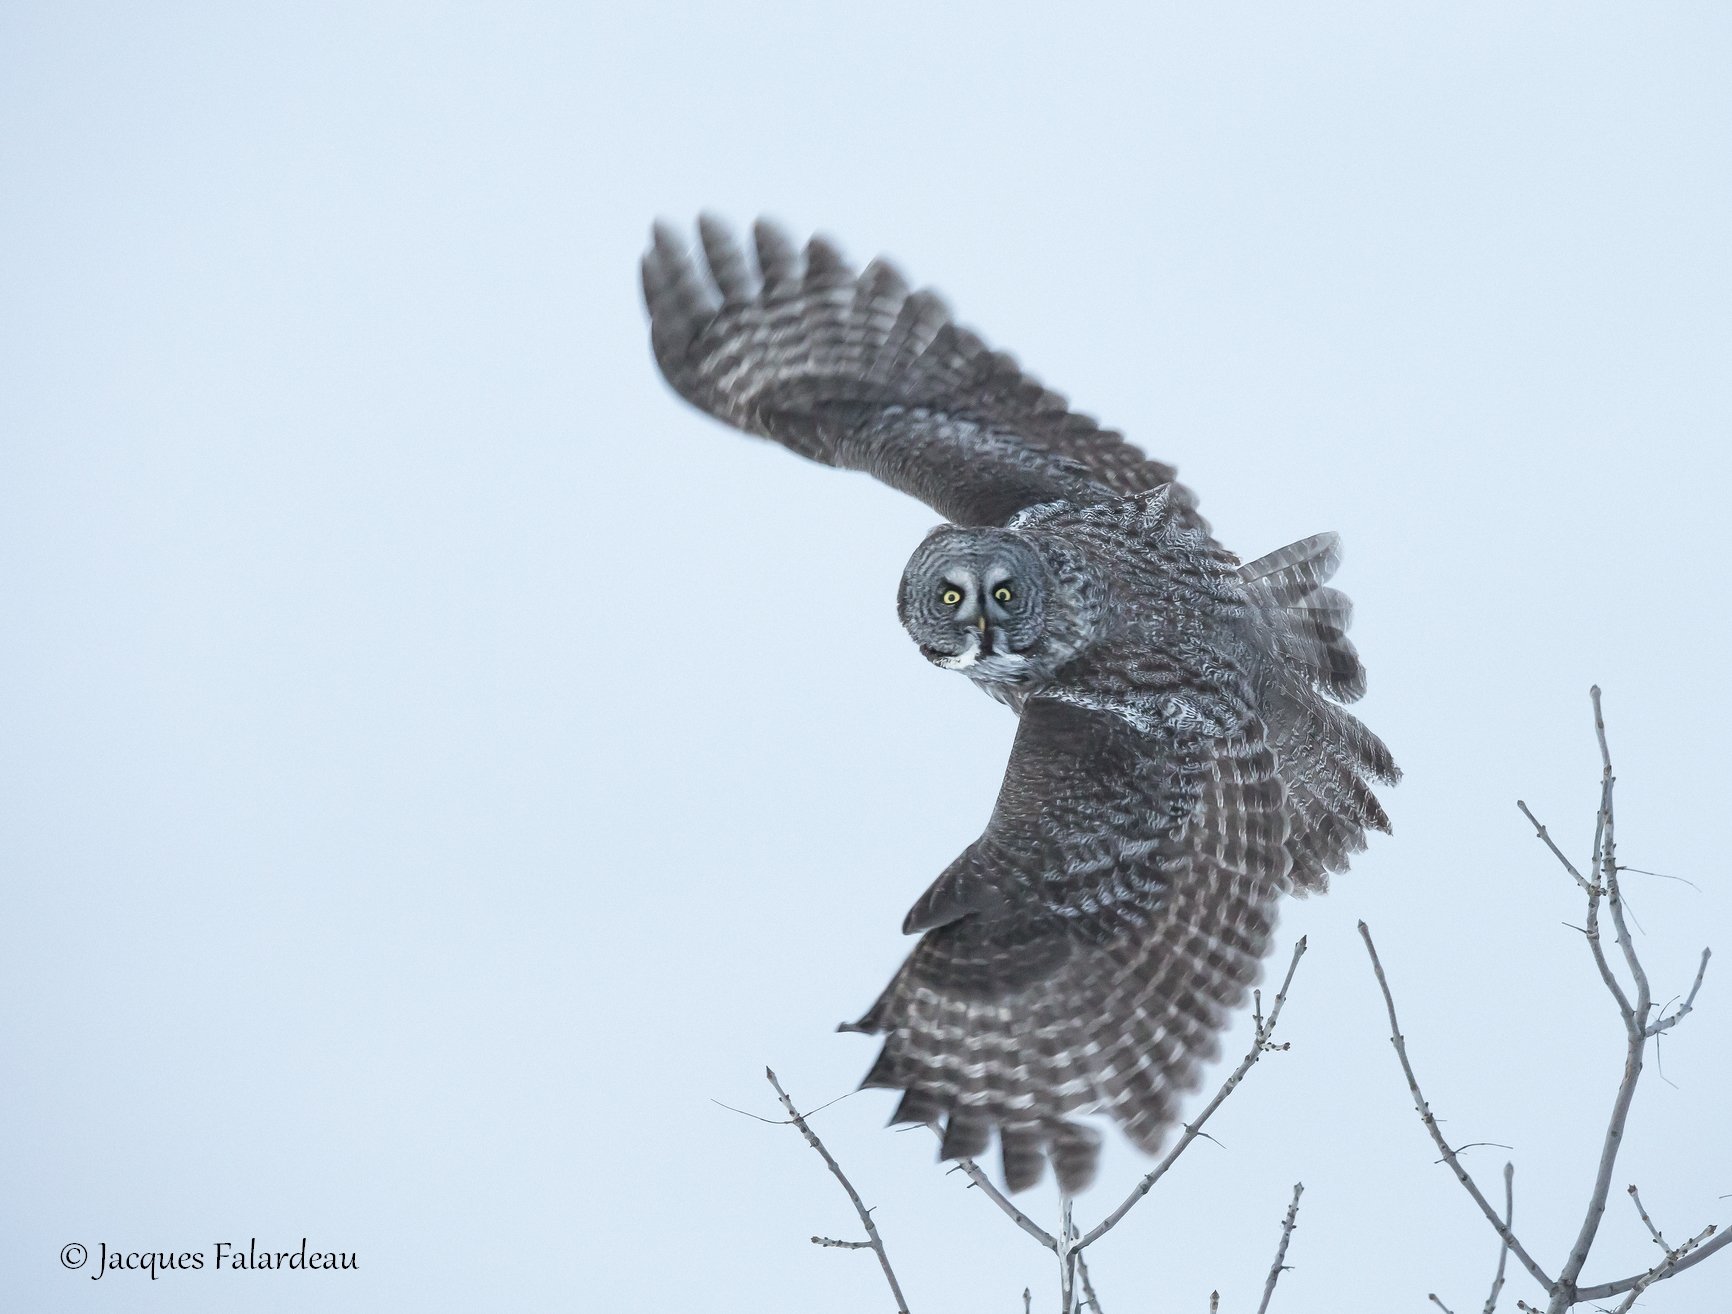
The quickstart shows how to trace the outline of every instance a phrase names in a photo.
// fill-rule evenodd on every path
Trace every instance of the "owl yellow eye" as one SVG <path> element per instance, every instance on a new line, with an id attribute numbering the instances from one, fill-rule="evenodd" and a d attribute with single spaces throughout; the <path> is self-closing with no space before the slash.
<path id="1" fill-rule="evenodd" d="M 953 607 L 959 605 L 962 600 L 963 595 L 959 590 L 952 588 L 947 588 L 941 595 L 944 604 Z"/>
<path id="2" fill-rule="evenodd" d="M 1007 603 L 1012 600 L 1013 594 L 1011 589 L 1007 586 L 1001 585 L 994 592 L 995 599 L 1002 603 Z"/>

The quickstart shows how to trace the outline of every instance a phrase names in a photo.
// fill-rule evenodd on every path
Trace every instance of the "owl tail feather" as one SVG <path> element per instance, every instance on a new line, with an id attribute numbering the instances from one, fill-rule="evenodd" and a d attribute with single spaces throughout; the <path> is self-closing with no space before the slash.
<path id="1" fill-rule="evenodd" d="M 1326 533 L 1301 540 L 1241 567 L 1240 574 L 1266 633 L 1266 642 L 1277 657 L 1262 692 L 1264 716 L 1287 794 L 1289 879 L 1297 894 L 1326 890 L 1330 873 L 1345 870 L 1351 855 L 1365 848 L 1366 830 L 1390 831 L 1390 820 L 1370 787 L 1375 783 L 1394 784 L 1402 774 L 1384 743 L 1340 704 L 1356 701 L 1365 691 L 1366 673 L 1347 634 L 1352 608 L 1345 594 L 1327 585 L 1342 559 L 1337 535 Z"/>

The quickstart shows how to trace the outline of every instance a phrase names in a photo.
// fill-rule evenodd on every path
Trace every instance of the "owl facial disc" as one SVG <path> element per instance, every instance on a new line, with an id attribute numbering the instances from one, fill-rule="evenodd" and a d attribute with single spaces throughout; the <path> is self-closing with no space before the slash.
<path id="1" fill-rule="evenodd" d="M 1045 602 L 1049 585 L 1046 564 L 1021 536 L 1008 530 L 943 526 L 936 530 L 917 549 L 904 572 L 899 595 L 899 616 L 925 657 L 941 668 L 962 671 L 977 681 L 1022 684 L 1030 678 L 1029 654 L 1041 640 L 1045 626 Z"/>

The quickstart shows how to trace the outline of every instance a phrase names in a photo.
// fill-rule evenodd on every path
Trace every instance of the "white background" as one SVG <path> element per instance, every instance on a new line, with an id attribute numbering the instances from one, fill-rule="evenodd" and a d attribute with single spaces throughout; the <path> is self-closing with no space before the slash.
<path id="1" fill-rule="evenodd" d="M 11 2 L 0 13 L 0 1062 L 0 1307 L 22 1310 L 889 1310 L 872 1257 L 808 1244 L 858 1227 L 842 1194 L 796 1135 L 716 1106 L 773 1114 L 765 1063 L 809 1106 L 851 1090 L 876 1042 L 831 1031 L 868 1005 L 902 955 L 901 914 L 986 819 L 1014 725 L 1005 711 L 920 659 L 893 617 L 896 578 L 933 514 L 885 489 L 734 435 L 679 404 L 651 368 L 635 274 L 649 219 L 711 209 L 831 232 L 858 261 L 884 250 L 1043 378 L 1181 469 L 1224 542 L 1249 558 L 1324 527 L 1341 530 L 1372 691 L 1362 710 L 1409 772 L 1388 800 L 1397 831 L 1282 926 L 1312 940 L 1286 1019 L 1292 1050 L 1261 1065 L 1175 1172 L 1093 1256 L 1104 1309 L 1254 1309 L 1292 1182 L 1307 1184 L 1279 1314 L 1479 1307 L 1496 1249 L 1408 1106 L 1354 921 L 1377 931 L 1420 1073 L 1451 1137 L 1514 1146 L 1521 1235 L 1554 1268 L 1575 1232 L 1621 1060 L 1619 1025 L 1575 933 L 1581 902 L 1514 810 L 1522 796 L 1582 855 L 1598 776 L 1586 688 L 1603 684 L 1620 771 L 1624 859 L 1695 883 L 1627 878 L 1658 992 L 1682 991 L 1704 942 L 1729 952 L 1726 510 L 1732 413 L 1732 20 L 1722 5 L 1475 5 L 945 6 L 74 6 Z M 931 1138 L 881 1131 L 893 1097 L 870 1092 L 816 1119 L 877 1215 L 915 1310 L 1019 1311 L 1025 1283 L 1053 1305 L 1047 1256 L 932 1162 Z M 1591 1282 L 1657 1257 L 1621 1192 L 1631 1180 L 1674 1238 L 1732 1218 L 1729 978 L 1716 972 L 1642 1088 Z M 355 1273 L 90 1274 L 61 1268 L 60 1246 L 211 1252 L 217 1240 L 299 1247 L 357 1252 Z M 1732 1274 L 1728 1259 L 1653 1292 L 1644 1309 L 1709 1310 Z M 1116 1139 L 1083 1216 L 1097 1216 L 1146 1163 Z M 1507 1150 L 1478 1148 L 1467 1159 L 1493 1189 Z"/>

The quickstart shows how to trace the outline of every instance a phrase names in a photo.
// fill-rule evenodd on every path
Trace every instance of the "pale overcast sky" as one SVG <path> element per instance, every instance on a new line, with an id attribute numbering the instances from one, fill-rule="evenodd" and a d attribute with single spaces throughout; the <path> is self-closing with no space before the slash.
<path id="1" fill-rule="evenodd" d="M 1628 878 L 1657 992 L 1680 993 L 1705 942 L 1732 956 L 1726 510 L 1732 475 L 1732 11 L 1717 3 L 1058 6 L 54 5 L 16 0 L 0 10 L 0 1053 L 0 1304 L 10 1310 L 736 1310 L 878 1314 L 892 1308 L 870 1255 L 812 1247 L 811 1234 L 856 1235 L 847 1201 L 797 1135 L 717 1106 L 775 1114 L 765 1064 L 808 1106 L 852 1090 L 876 1044 L 832 1029 L 868 1005 L 904 952 L 902 913 L 985 821 L 1014 727 L 1009 713 L 921 659 L 894 619 L 895 581 L 933 513 L 883 488 L 732 434 L 676 402 L 650 365 L 635 268 L 652 217 L 769 215 L 898 263 L 1039 376 L 1182 471 L 1226 545 L 1249 557 L 1326 527 L 1341 531 L 1372 690 L 1362 709 L 1409 772 L 1388 800 L 1395 825 L 1326 896 L 1285 910 L 1280 943 L 1310 935 L 1285 1038 L 1151 1198 L 1092 1257 L 1104 1310 L 1254 1310 L 1292 1183 L 1307 1185 L 1278 1314 L 1480 1307 L 1496 1250 L 1409 1106 L 1354 922 L 1376 930 L 1419 1070 L 1446 1126 L 1487 1184 L 1513 1152 L 1523 1238 L 1554 1266 L 1575 1234 L 1621 1059 L 1619 1026 L 1576 933 L 1580 899 L 1515 812 L 1521 796 L 1582 856 L 1598 777 L 1586 689 L 1604 685 L 1622 784 L 1621 851 L 1632 865 L 1689 879 Z M 1020 1311 L 1023 1286 L 1051 1292 L 1048 1257 L 933 1162 L 930 1138 L 881 1130 L 894 1099 L 876 1091 L 816 1118 L 876 1214 L 915 1311 Z M 1642 1088 L 1591 1281 L 1653 1262 L 1622 1185 L 1633 1181 L 1669 1236 L 1732 1220 L 1732 978 L 1715 972 Z M 301 1238 L 359 1260 L 343 1274 L 210 1271 L 217 1241 L 296 1249 Z M 205 1270 L 89 1279 L 100 1247 L 205 1253 Z M 1643 1309 L 1707 1311 L 1732 1282 L 1732 1257 L 1654 1291 Z M 1098 1217 L 1147 1164 L 1117 1138 L 1081 1214 Z"/>

